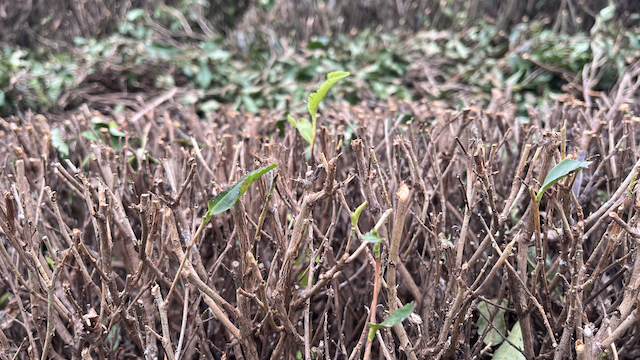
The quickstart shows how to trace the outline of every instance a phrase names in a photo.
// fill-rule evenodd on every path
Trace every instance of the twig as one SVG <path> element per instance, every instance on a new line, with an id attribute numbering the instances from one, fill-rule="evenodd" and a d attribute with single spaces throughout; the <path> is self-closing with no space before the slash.
<path id="1" fill-rule="evenodd" d="M 398 309 L 398 302 L 393 300 L 397 299 L 396 276 L 396 270 L 399 260 L 399 249 L 402 238 L 405 222 L 410 200 L 410 190 L 404 183 L 399 189 L 396 194 L 398 200 L 396 208 L 393 230 L 390 244 L 388 270 L 387 271 L 387 294 L 389 299 L 389 310 L 392 313 Z M 417 358 L 414 352 L 409 350 L 413 347 L 402 324 L 395 324 L 393 329 L 400 341 L 401 345 L 405 351 L 409 359 L 416 360 Z"/>
<path id="2" fill-rule="evenodd" d="M 43 347 L 42 355 L 40 360 L 46 360 L 48 351 L 51 344 L 52 337 L 55 330 L 53 327 L 53 312 L 54 296 L 55 286 L 60 273 L 70 253 L 68 250 L 65 255 L 60 262 L 54 269 L 52 277 L 48 288 L 47 309 L 47 323 L 46 338 Z"/>
<path id="3" fill-rule="evenodd" d="M 189 288 L 187 285 L 185 288 L 184 302 L 183 311 L 182 323 L 179 338 L 178 344 L 176 349 L 175 358 L 177 360 L 179 360 L 181 355 L 181 350 L 183 342 L 188 318 L 189 298 Z"/>
<path id="4" fill-rule="evenodd" d="M 160 96 L 154 100 L 143 109 L 132 116 L 130 120 L 132 122 L 136 122 L 148 113 L 175 95 L 178 89 L 173 87 L 172 89 Z"/>
<path id="5" fill-rule="evenodd" d="M 168 303 L 162 299 L 159 286 L 156 284 L 151 290 L 152 295 L 154 296 L 157 304 L 160 315 L 162 331 L 162 336 L 160 337 L 162 344 L 165 349 L 165 354 L 169 360 L 175 360 L 175 356 L 172 347 L 170 337 L 169 327 L 168 323 L 167 312 Z M 148 329 L 152 331 L 154 330 Z"/>
<path id="6" fill-rule="evenodd" d="M 372 189 L 372 179 L 367 169 L 368 168 L 364 153 L 364 146 L 361 139 L 356 139 L 351 142 L 352 149 L 355 151 L 357 169 L 358 171 L 358 177 L 364 193 L 367 203 L 367 207 L 374 215 L 380 212 L 381 209 L 376 196 Z"/>
<path id="7" fill-rule="evenodd" d="M 596 211 L 589 216 L 585 221 L 585 228 L 590 226 L 604 214 L 608 212 L 611 208 L 618 200 L 621 197 L 626 193 L 631 182 L 638 172 L 638 170 L 640 167 L 640 158 L 635 164 L 632 171 L 628 175 L 623 182 L 619 187 L 611 198 Z"/>

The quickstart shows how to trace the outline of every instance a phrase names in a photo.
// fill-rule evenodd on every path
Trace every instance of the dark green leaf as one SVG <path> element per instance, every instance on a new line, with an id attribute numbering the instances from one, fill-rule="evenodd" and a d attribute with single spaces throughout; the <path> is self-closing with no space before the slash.
<path id="1" fill-rule="evenodd" d="M 81 136 L 88 140 L 92 141 L 99 142 L 99 138 L 91 131 L 83 131 L 81 134 Z"/>
<path id="2" fill-rule="evenodd" d="M 591 45 L 589 42 L 581 42 L 576 44 L 573 51 L 570 56 L 571 59 L 574 59 L 581 55 L 590 49 Z"/>
<path id="3" fill-rule="evenodd" d="M 384 322 L 379 325 L 385 326 L 383 327 L 389 328 L 403 321 L 408 317 L 409 317 L 413 309 L 413 301 L 394 311 Z"/>
<path id="4" fill-rule="evenodd" d="M 488 345 L 490 344 L 495 345 L 502 343 L 503 339 L 497 331 L 493 328 L 489 328 L 487 319 L 490 319 L 491 314 L 494 312 L 496 307 L 481 300 L 477 305 L 477 306 L 482 315 L 480 315 L 477 322 L 479 337 L 487 331 L 488 332 L 484 339 L 484 343 Z M 505 310 L 500 307 L 497 311 L 492 323 L 495 328 L 499 330 L 502 334 L 506 334 L 506 325 L 504 317 L 505 315 Z M 501 305 L 506 307 L 508 304 L 508 300 L 503 298 Z"/>
<path id="5" fill-rule="evenodd" d="M 132 9 L 127 12 L 126 17 L 128 21 L 134 21 L 139 18 L 144 16 L 145 12 L 146 13 L 144 9 L 140 8 L 134 8 L 136 9 Z"/>
<path id="6" fill-rule="evenodd" d="M 248 95 L 242 95 L 242 101 L 244 105 L 244 108 L 247 113 L 254 113 L 258 112 L 258 107 L 252 97 Z"/>
<path id="7" fill-rule="evenodd" d="M 126 135 L 125 133 L 121 131 L 116 128 L 112 127 L 109 127 L 109 132 L 112 136 L 121 137 L 125 137 Z"/>
<path id="8" fill-rule="evenodd" d="M 372 339 L 375 335 L 375 331 L 384 328 L 389 328 L 395 325 L 400 323 L 410 316 L 413 309 L 413 301 L 394 311 L 386 320 L 379 324 L 367 323 L 368 327 L 374 331 L 369 331 L 369 338 Z"/>
<path id="9" fill-rule="evenodd" d="M 602 9 L 599 14 L 603 21 L 607 21 L 613 18 L 614 17 L 616 8 L 615 5 L 611 5 Z"/>
<path id="10" fill-rule="evenodd" d="M 316 41 L 311 41 L 307 46 L 308 49 L 316 49 L 325 47 L 329 44 L 330 40 L 328 37 L 320 36 L 322 37 L 318 37 Z"/>
<path id="11" fill-rule="evenodd" d="M 539 203 L 545 191 L 566 176 L 571 173 L 577 170 L 588 167 L 592 163 L 588 161 L 581 162 L 576 160 L 565 158 L 552 169 L 551 170 L 546 177 L 544 182 L 541 188 L 536 196 L 536 199 Z"/>
<path id="12" fill-rule="evenodd" d="M 11 294 L 12 293 L 7 292 L 0 296 L 0 307 L 4 307 L 7 303 Z"/>
<path id="13" fill-rule="evenodd" d="M 208 210 L 203 219 L 203 223 L 207 223 L 213 215 L 216 215 L 226 211 L 233 206 L 244 192 L 248 189 L 250 185 L 264 174 L 277 166 L 279 164 L 275 163 L 249 173 L 244 176 L 234 184 L 229 186 L 208 203 Z"/>
<path id="14" fill-rule="evenodd" d="M 203 89 L 207 89 L 211 83 L 213 78 L 213 75 L 206 60 L 200 60 L 199 65 L 199 70 L 196 76 L 196 81 L 199 87 Z"/>
<path id="15" fill-rule="evenodd" d="M 51 130 L 51 134 L 52 144 L 57 150 L 60 154 L 66 157 L 70 156 L 69 155 L 69 147 L 67 143 L 65 141 L 60 130 L 61 129 L 55 128 Z"/>
<path id="16" fill-rule="evenodd" d="M 522 353 L 512 346 L 507 342 L 503 342 L 501 346 L 494 352 L 492 359 L 495 360 L 525 360 L 526 358 Z M 519 322 L 516 322 L 507 338 L 520 349 L 524 348 L 523 342 L 523 338 Z"/>
<path id="17" fill-rule="evenodd" d="M 81 164 L 81 167 L 84 168 L 89 162 L 90 161 L 95 159 L 95 154 L 93 153 L 88 153 L 83 160 Z"/>
<path id="18" fill-rule="evenodd" d="M 208 112 L 212 112 L 218 110 L 220 106 L 219 102 L 213 99 L 212 99 L 200 104 L 200 110 L 201 110 L 206 113 Z"/>
<path id="19" fill-rule="evenodd" d="M 101 127 L 109 127 L 109 122 L 106 121 L 98 117 L 93 117 L 91 120 L 94 125 Z"/>

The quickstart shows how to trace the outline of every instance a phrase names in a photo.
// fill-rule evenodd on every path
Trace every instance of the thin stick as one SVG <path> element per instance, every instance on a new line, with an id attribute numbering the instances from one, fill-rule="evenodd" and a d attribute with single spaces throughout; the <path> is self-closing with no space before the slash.
<path id="1" fill-rule="evenodd" d="M 585 228 L 591 225 L 602 216 L 609 211 L 622 195 L 626 194 L 628 188 L 635 175 L 637 174 L 640 167 L 640 158 L 634 166 L 632 171 L 628 175 L 620 186 L 611 198 L 596 211 L 589 216 L 585 221 Z"/>
<path id="2" fill-rule="evenodd" d="M 182 322 L 180 335 L 175 355 L 175 359 L 180 360 L 181 350 L 184 338 L 188 316 L 189 300 L 189 287 L 186 285 L 185 290 L 184 301 Z"/>
<path id="3" fill-rule="evenodd" d="M 163 335 L 160 337 L 162 344 L 165 349 L 165 354 L 169 360 L 175 360 L 175 356 L 171 344 L 169 328 L 167 314 L 167 302 L 163 300 L 160 291 L 159 285 L 156 284 L 151 290 L 152 295 L 155 297 L 158 307 L 160 315 L 162 330 Z"/>
<path id="4" fill-rule="evenodd" d="M 53 327 L 53 310 L 54 298 L 55 286 L 60 273 L 70 253 L 68 250 L 60 263 L 55 268 L 48 288 L 47 309 L 47 324 L 46 337 L 41 358 L 41 360 L 46 360 L 48 351 L 51 344 L 52 337 L 55 330 Z"/>
<path id="5" fill-rule="evenodd" d="M 389 300 L 389 310 L 392 313 L 398 309 L 398 302 L 393 300 L 397 298 L 396 269 L 399 264 L 399 249 L 410 200 L 410 191 L 406 184 L 402 184 L 396 194 L 398 200 L 396 210 L 392 235 L 389 253 L 389 261 L 387 273 L 387 292 Z M 410 351 L 413 347 L 402 324 L 397 324 L 392 327 L 399 339 L 402 347 L 410 360 L 417 360 L 416 356 L 414 352 Z"/>
<path id="6" fill-rule="evenodd" d="M 375 276 L 374 285 L 373 296 L 370 309 L 370 322 L 375 324 L 376 320 L 376 316 L 377 300 L 379 292 L 380 286 L 380 274 L 381 260 L 378 256 L 375 263 Z M 363 360 L 369 360 L 371 352 L 372 344 L 372 339 L 367 335 L 367 341 L 364 355 Z"/>
<path id="7" fill-rule="evenodd" d="M 196 231 L 195 235 L 193 236 L 186 249 L 185 252 L 175 276 L 170 289 L 167 295 L 166 301 L 170 301 L 169 300 L 174 291 L 179 278 L 187 260 L 189 257 L 192 248 L 193 248 L 198 237 L 206 225 L 204 221 L 202 221 Z"/>

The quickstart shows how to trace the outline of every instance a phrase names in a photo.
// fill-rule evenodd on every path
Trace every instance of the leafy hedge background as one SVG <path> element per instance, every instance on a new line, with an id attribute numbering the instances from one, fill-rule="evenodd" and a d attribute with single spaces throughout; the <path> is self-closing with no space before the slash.
<path id="1" fill-rule="evenodd" d="M 157 91 L 174 86 L 199 89 L 182 93 L 184 104 L 193 104 L 201 111 L 215 110 L 221 103 L 233 103 L 236 108 L 253 114 L 261 108 L 286 109 L 301 102 L 312 84 L 330 71 L 345 70 L 356 74 L 346 82 L 345 98 L 353 104 L 372 98 L 424 99 L 471 103 L 477 101 L 491 102 L 492 90 L 504 92 L 518 104 L 520 115 L 527 116 L 526 105 L 539 105 L 563 92 L 579 94 L 583 66 L 598 56 L 603 62 L 595 89 L 605 91 L 615 84 L 625 67 L 640 56 L 640 4 L 634 1 L 558 1 L 535 0 L 458 1 L 306 0 L 214 1 L 194 0 L 174 1 L 29 0 L 20 2 L 6 1 L 0 7 L 4 21 L 0 22 L 0 114 L 16 113 L 28 109 L 62 111 L 86 102 L 92 105 L 126 106 L 129 94 Z M 106 93 L 128 94 L 108 97 L 95 95 Z"/>

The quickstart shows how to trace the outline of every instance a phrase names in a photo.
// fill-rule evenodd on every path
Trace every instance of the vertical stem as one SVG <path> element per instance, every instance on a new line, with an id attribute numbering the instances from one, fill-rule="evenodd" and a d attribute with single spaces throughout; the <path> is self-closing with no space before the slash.
<path id="1" fill-rule="evenodd" d="M 399 259 L 399 249 L 404 227 L 406 217 L 410 200 L 410 191 L 406 184 L 402 184 L 396 194 L 398 199 L 389 253 L 389 261 L 387 273 L 387 290 L 390 314 L 398 309 L 396 281 L 396 271 Z M 408 358 L 412 360 L 416 360 L 416 355 L 409 350 L 413 348 L 402 324 L 396 324 L 393 328 L 397 335 L 404 350 L 407 354 Z"/>
<path id="2" fill-rule="evenodd" d="M 166 357 L 170 360 L 175 360 L 174 352 L 173 352 L 171 344 L 169 328 L 167 314 L 167 303 L 162 297 L 159 286 L 156 284 L 151 291 L 156 300 L 160 315 L 162 330 L 162 336 L 161 340 L 162 344 L 165 349 L 165 353 Z"/>
<path id="3" fill-rule="evenodd" d="M 55 330 L 53 327 L 53 306 L 54 302 L 55 286 L 57 279 L 64 264 L 66 260 L 67 256 L 65 256 L 61 262 L 55 268 L 52 275 L 51 281 L 48 287 L 47 312 L 47 322 L 46 337 L 43 349 L 41 360 L 47 359 L 47 353 L 50 346 L 52 337 Z M 68 251 L 67 255 L 71 253 Z"/>
<path id="4" fill-rule="evenodd" d="M 305 360 L 311 360 L 310 327 L 310 323 L 311 311 L 310 307 L 311 303 L 311 298 L 309 297 L 306 301 L 305 305 L 304 316 L 304 328 Z M 314 265 L 315 259 L 317 252 L 313 247 L 313 232 L 310 228 L 309 233 L 309 247 L 310 257 L 308 270 L 307 285 L 307 290 L 311 289 L 313 285 L 314 269 Z"/>
<path id="5" fill-rule="evenodd" d="M 379 255 L 376 259 L 375 270 L 375 275 L 374 286 L 373 297 L 370 310 L 370 322 L 375 324 L 376 318 L 376 314 L 377 300 L 379 292 L 380 282 L 380 273 L 381 261 Z M 372 339 L 368 336 L 363 360 L 369 360 L 370 358 L 372 343 Z"/>
<path id="6" fill-rule="evenodd" d="M 188 317 L 189 301 L 189 288 L 187 285 L 185 288 L 183 315 L 182 321 L 181 330 L 177 347 L 175 355 L 176 360 L 180 359 L 181 352 L 181 348 L 183 343 L 186 326 Z"/>

